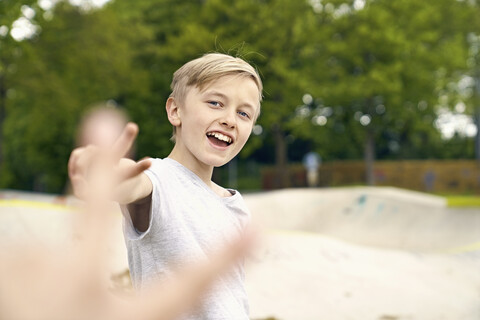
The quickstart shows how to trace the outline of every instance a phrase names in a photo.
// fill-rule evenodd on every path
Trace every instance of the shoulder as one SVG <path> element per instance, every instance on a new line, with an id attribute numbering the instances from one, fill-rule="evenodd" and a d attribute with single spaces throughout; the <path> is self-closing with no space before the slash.
<path id="1" fill-rule="evenodd" d="M 159 174 L 163 175 L 167 174 L 173 170 L 174 168 L 173 169 L 171 165 L 166 159 L 158 158 L 152 158 L 151 161 L 151 166 L 145 172 L 148 174 L 155 175 L 159 175 Z"/>
<path id="2" fill-rule="evenodd" d="M 223 198 L 227 198 L 232 196 L 236 194 L 237 192 L 237 191 L 229 189 L 224 188 L 217 184 L 213 182 L 212 183 L 212 188 L 215 193 L 219 196 Z"/>

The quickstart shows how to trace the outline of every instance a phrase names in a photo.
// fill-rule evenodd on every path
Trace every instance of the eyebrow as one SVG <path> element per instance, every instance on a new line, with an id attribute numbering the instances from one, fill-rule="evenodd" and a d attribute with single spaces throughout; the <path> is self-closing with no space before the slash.
<path id="1" fill-rule="evenodd" d="M 204 94 L 207 95 L 212 95 L 220 97 L 224 99 L 228 100 L 228 97 L 224 94 L 220 92 L 216 91 L 205 91 Z"/>
<path id="2" fill-rule="evenodd" d="M 228 100 L 228 97 L 224 94 L 220 92 L 216 91 L 205 91 L 204 94 L 205 96 L 214 95 L 212 96 L 217 96 L 226 100 Z M 256 108 L 251 104 L 247 102 L 244 102 L 240 105 L 242 106 L 250 108 L 254 112 Z"/>

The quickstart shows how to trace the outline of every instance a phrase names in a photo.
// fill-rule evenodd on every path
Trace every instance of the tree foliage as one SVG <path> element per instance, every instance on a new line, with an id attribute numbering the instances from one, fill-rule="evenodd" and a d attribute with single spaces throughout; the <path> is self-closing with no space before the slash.
<path id="1" fill-rule="evenodd" d="M 456 83 L 470 71 L 468 34 L 479 34 L 478 5 L 471 1 L 437 0 L 414 1 L 369 0 L 365 1 L 329 0 L 318 1 L 278 0 L 189 0 L 180 2 L 171 0 L 113 0 L 101 8 L 89 9 L 73 6 L 64 0 L 46 12 L 33 1 L 0 1 L 0 104 L 0 186 L 58 192 L 63 188 L 68 156 L 74 145 L 75 127 L 83 112 L 97 102 L 113 101 L 127 112 L 141 126 L 136 148 L 138 156 L 166 156 L 172 147 L 170 140 L 171 128 L 166 118 L 164 105 L 169 93 L 172 73 L 185 62 L 207 52 L 218 51 L 243 57 L 258 69 L 264 82 L 264 100 L 258 124 L 263 127 L 263 132 L 252 137 L 240 156 L 253 158 L 261 162 L 274 161 L 278 167 L 278 186 L 285 185 L 288 159 L 299 160 L 306 151 L 318 151 L 325 160 L 366 158 L 371 167 L 374 159 L 439 158 L 458 156 L 473 144 L 459 136 L 446 148 L 437 128 L 433 125 L 439 105 L 453 106 L 459 99 L 455 91 Z M 32 22 L 39 27 L 36 35 L 18 42 L 2 32 L 21 16 L 22 5 L 27 5 L 36 12 Z M 459 143 L 466 148 L 453 147 Z"/>
<path id="2" fill-rule="evenodd" d="M 356 9 L 351 1 L 330 1 L 325 4 L 326 9 L 318 15 L 328 27 L 324 32 L 316 34 L 316 41 L 324 44 L 315 70 L 324 70 L 310 83 L 318 85 L 309 91 L 322 100 L 314 106 L 315 116 L 314 121 L 321 119 L 320 124 L 330 123 L 321 133 L 330 138 L 348 131 L 348 137 L 342 137 L 341 148 L 349 148 L 353 145 L 362 146 L 367 168 L 368 182 L 373 183 L 372 163 L 377 156 L 407 158 L 424 157 L 425 147 L 434 144 L 439 147 L 439 134 L 433 126 L 439 93 L 448 82 L 458 80 L 459 71 L 466 69 L 466 52 L 465 24 L 456 22 L 445 24 L 452 14 L 457 17 L 465 17 L 468 11 L 465 4 L 454 1 L 366 1 L 364 8 Z M 324 140 L 323 152 L 330 153 L 325 148 L 334 147 Z M 308 136 L 306 129 L 301 132 Z"/>
<path id="3" fill-rule="evenodd" d="M 124 27 L 106 11 L 90 12 L 86 14 L 66 3 L 61 3 L 55 7 L 54 18 L 46 20 L 40 14 L 37 22 L 42 30 L 40 34 L 22 43 L 15 61 L 15 71 L 7 88 L 11 93 L 7 102 L 7 116 L 4 131 L 6 138 L 4 148 L 6 157 L 5 164 L 9 177 L 4 177 L 10 187 L 57 191 L 61 189 L 66 179 L 66 165 L 69 154 L 74 145 L 75 128 L 82 113 L 87 107 L 97 102 L 115 98 L 130 90 L 128 85 L 135 73 L 130 64 L 131 58 L 131 48 L 123 33 Z"/>

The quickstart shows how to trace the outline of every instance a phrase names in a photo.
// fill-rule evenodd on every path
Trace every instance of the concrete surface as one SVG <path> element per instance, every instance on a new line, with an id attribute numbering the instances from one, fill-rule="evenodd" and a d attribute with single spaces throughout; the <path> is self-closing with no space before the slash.
<path id="1" fill-rule="evenodd" d="M 268 317 L 285 320 L 350 319 L 394 320 L 399 319 L 465 319 L 480 319 L 480 209 L 446 209 L 444 198 L 393 188 L 339 188 L 335 189 L 296 189 L 244 195 L 245 199 L 252 212 L 253 220 L 264 228 L 265 240 L 247 266 L 247 288 L 250 298 L 252 319 L 264 319 Z M 72 236 L 71 222 L 75 215 L 70 206 L 72 200 L 68 198 L 0 190 L 0 236 L 2 241 L 21 240 L 52 243 L 64 241 Z M 112 220 L 113 240 L 108 250 L 113 274 L 122 274 L 127 267 L 125 250 L 121 230 L 121 218 L 119 214 Z"/>
<path id="2" fill-rule="evenodd" d="M 480 209 L 458 210 L 447 209 L 444 198 L 393 188 L 362 188 L 284 190 L 258 194 L 247 195 L 246 200 L 253 213 L 254 220 L 267 230 L 266 243 L 257 254 L 257 260 L 250 264 L 247 275 L 247 285 L 252 306 L 252 318 L 259 319 L 270 317 L 287 320 L 302 319 L 373 319 L 378 320 L 415 319 L 480 319 Z"/>

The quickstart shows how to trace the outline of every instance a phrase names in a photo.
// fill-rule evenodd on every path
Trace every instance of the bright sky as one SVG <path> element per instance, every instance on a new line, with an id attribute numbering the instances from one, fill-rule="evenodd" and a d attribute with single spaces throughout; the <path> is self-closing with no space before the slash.
<path id="1" fill-rule="evenodd" d="M 17 19 L 12 25 L 10 33 L 13 38 L 18 41 L 28 38 L 35 34 L 39 30 L 36 26 L 29 21 L 33 19 L 36 13 L 31 7 L 25 5 L 21 7 L 22 16 Z M 88 8 L 95 7 L 100 7 L 111 0 L 68 0 L 72 5 L 79 6 L 83 6 Z M 58 0 L 38 0 L 39 6 L 45 11 L 44 16 L 46 18 L 52 15 L 51 11 L 50 11 Z M 8 32 L 8 26 L 0 26 L 0 36 L 5 36 Z"/>
<path id="2" fill-rule="evenodd" d="M 438 117 L 433 124 L 441 131 L 443 137 L 448 139 L 452 138 L 456 132 L 464 136 L 471 137 L 475 136 L 477 132 L 477 128 L 473 121 L 472 117 L 468 116 L 463 113 L 453 112 L 447 109 L 440 109 L 438 113 Z"/>
<path id="3" fill-rule="evenodd" d="M 100 7 L 102 6 L 107 2 L 111 0 L 69 0 L 69 2 L 73 5 L 77 6 L 81 6 L 83 4 L 91 5 L 94 7 Z M 38 0 L 38 4 L 42 9 L 47 10 L 51 9 L 58 0 Z"/>

